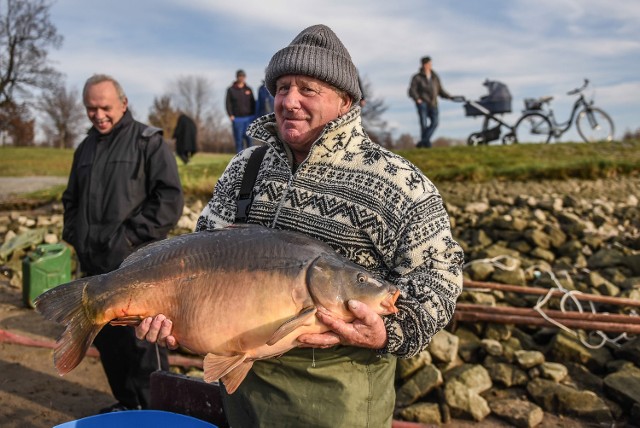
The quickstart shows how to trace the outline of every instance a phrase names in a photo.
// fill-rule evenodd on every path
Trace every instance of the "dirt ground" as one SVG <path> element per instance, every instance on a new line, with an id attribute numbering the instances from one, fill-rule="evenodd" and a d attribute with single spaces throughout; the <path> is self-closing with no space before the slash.
<path id="1" fill-rule="evenodd" d="M 64 422 L 96 414 L 98 410 L 114 402 L 105 376 L 98 359 L 87 357 L 76 369 L 61 378 L 54 369 L 51 350 L 3 342 L 0 336 L 0 428 L 40 428 L 51 427 Z M 37 313 L 22 304 L 21 290 L 10 286 L 8 280 L 0 274 L 0 329 L 34 339 L 55 340 L 61 331 L 59 327 L 42 319 Z M 0 177 L 0 201 L 7 198 L 9 188 L 14 193 L 41 189 L 52 185 L 48 178 L 30 178 L 8 182 Z M 610 194 L 615 186 L 617 199 L 624 200 L 627 195 L 636 193 L 640 179 L 635 178 L 598 183 L 596 194 L 605 189 Z M 585 422 L 579 422 L 546 413 L 543 423 L 539 426 L 545 428 L 566 427 L 570 428 L 588 426 Z M 506 423 L 491 417 L 480 423 L 455 420 L 443 427 L 509 427 Z M 478 193 L 468 187 L 455 185 L 444 190 L 451 196 Z M 586 189 L 572 183 L 568 193 L 584 194 Z M 527 191 L 519 188 L 511 191 L 517 194 Z"/>

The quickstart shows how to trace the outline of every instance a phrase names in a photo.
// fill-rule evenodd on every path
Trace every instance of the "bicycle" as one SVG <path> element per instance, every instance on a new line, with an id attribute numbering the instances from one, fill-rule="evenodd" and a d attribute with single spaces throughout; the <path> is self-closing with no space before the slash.
<path id="1" fill-rule="evenodd" d="M 526 142 L 549 143 L 552 137 L 559 139 L 571 126 L 575 117 L 575 122 L 579 135 L 585 142 L 612 141 L 614 133 L 614 125 L 612 120 L 606 112 L 593 105 L 593 101 L 586 101 L 583 92 L 590 82 L 586 78 L 582 87 L 571 90 L 566 94 L 571 96 L 579 94 L 579 98 L 575 101 L 569 119 L 565 122 L 557 122 L 553 111 L 550 107 L 546 110 L 543 109 L 544 105 L 549 104 L 553 100 L 552 96 L 541 97 L 536 99 L 530 98 L 525 99 L 525 110 L 514 126 L 515 142 Z"/>

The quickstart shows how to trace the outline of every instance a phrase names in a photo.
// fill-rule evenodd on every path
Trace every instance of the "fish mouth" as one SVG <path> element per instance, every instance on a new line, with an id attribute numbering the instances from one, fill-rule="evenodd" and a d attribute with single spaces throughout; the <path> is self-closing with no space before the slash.
<path id="1" fill-rule="evenodd" d="M 396 288 L 391 290 L 390 291 L 386 299 L 381 302 L 381 306 L 387 311 L 387 314 L 395 314 L 399 312 L 398 308 L 394 305 L 400 295 L 400 290 Z"/>

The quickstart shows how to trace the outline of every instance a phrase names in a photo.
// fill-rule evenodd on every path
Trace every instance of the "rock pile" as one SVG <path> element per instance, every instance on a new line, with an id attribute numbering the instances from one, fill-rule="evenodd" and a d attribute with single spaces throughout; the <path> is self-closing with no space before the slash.
<path id="1" fill-rule="evenodd" d="M 578 340 L 573 332 L 547 328 L 485 323 L 453 323 L 446 330 L 436 335 L 427 351 L 412 359 L 399 361 L 397 376 L 397 416 L 403 419 L 431 424 L 440 424 L 456 417 L 480 422 L 491 414 L 516 427 L 531 427 L 541 424 L 546 412 L 581 420 L 585 424 L 608 426 L 640 426 L 640 338 L 608 336 L 602 347 L 588 347 Z M 528 193 L 510 194 L 496 186 L 493 193 L 471 188 L 467 192 L 477 196 L 468 202 L 459 200 L 448 206 L 457 239 L 465 249 L 465 275 L 468 279 L 548 288 L 555 287 L 587 293 L 640 300 L 640 207 L 636 193 L 620 192 L 602 182 L 588 184 L 596 197 L 581 196 L 579 192 L 560 192 L 556 183 L 548 183 L 528 187 Z M 463 292 L 460 301 L 490 306 L 503 305 L 532 308 L 539 298 L 499 291 L 485 292 L 468 289 Z M 634 309 L 603 305 L 594 308 L 600 312 L 635 314 Z M 588 338 L 583 333 L 582 338 L 589 344 L 601 344 L 602 336 Z M 640 189 L 640 181 L 630 178 L 622 185 Z M 581 187 L 584 183 L 563 181 L 562 186 Z M 549 304 L 557 310 L 558 301 L 553 299 Z M 446 201 L 448 189 L 442 189 Z"/>
<path id="2" fill-rule="evenodd" d="M 633 426 L 640 421 L 640 338 L 617 338 L 618 342 L 608 341 L 601 347 L 586 347 L 569 331 L 519 325 L 481 323 L 452 323 L 446 330 L 437 334 L 428 349 L 412 359 L 398 361 L 396 418 L 438 425 L 456 417 L 480 422 L 491 415 L 518 427 L 531 427 L 541 424 L 547 412 L 607 426 Z M 614 180 L 526 183 L 446 184 L 438 186 L 447 202 L 454 233 L 465 250 L 465 274 L 468 279 L 548 288 L 559 286 L 567 290 L 640 300 L 640 207 L 637 194 L 640 179 L 629 177 Z M 21 287 L 21 260 L 36 244 L 60 240 L 62 224 L 62 207 L 54 204 L 47 212 L 22 213 L 18 212 L 0 213 L 0 264 L 4 264 L 3 272 L 13 274 L 12 285 Z M 459 301 L 493 306 L 502 305 L 532 308 L 538 299 L 515 293 L 466 289 Z M 202 201 L 188 205 L 172 235 L 191 232 L 202 209 Z M 599 305 L 595 310 L 633 314 L 632 308 Z M 32 232 L 31 240 L 23 248 L 16 244 L 16 238 Z M 588 343 L 597 344 L 603 338 L 591 337 Z M 551 308 L 558 309 L 558 300 L 550 300 Z"/>

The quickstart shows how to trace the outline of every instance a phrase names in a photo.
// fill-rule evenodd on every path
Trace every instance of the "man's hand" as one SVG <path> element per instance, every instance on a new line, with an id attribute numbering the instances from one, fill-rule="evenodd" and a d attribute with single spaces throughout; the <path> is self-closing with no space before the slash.
<path id="1" fill-rule="evenodd" d="M 331 331 L 325 333 L 313 334 L 303 334 L 297 338 L 303 347 L 328 348 L 339 344 L 355 346 L 374 349 L 381 349 L 387 344 L 387 333 L 382 318 L 365 304 L 356 300 L 349 300 L 348 305 L 350 310 L 356 318 L 353 322 L 349 323 L 337 318 L 324 308 L 318 307 L 317 316 L 320 321 L 329 327 Z"/>
<path id="2" fill-rule="evenodd" d="M 137 338 L 141 340 L 145 340 L 151 343 L 156 343 L 161 346 L 174 350 L 178 348 L 178 343 L 174 336 L 171 335 L 172 327 L 172 321 L 168 319 L 162 314 L 159 314 L 154 317 L 145 318 L 135 329 Z"/>

